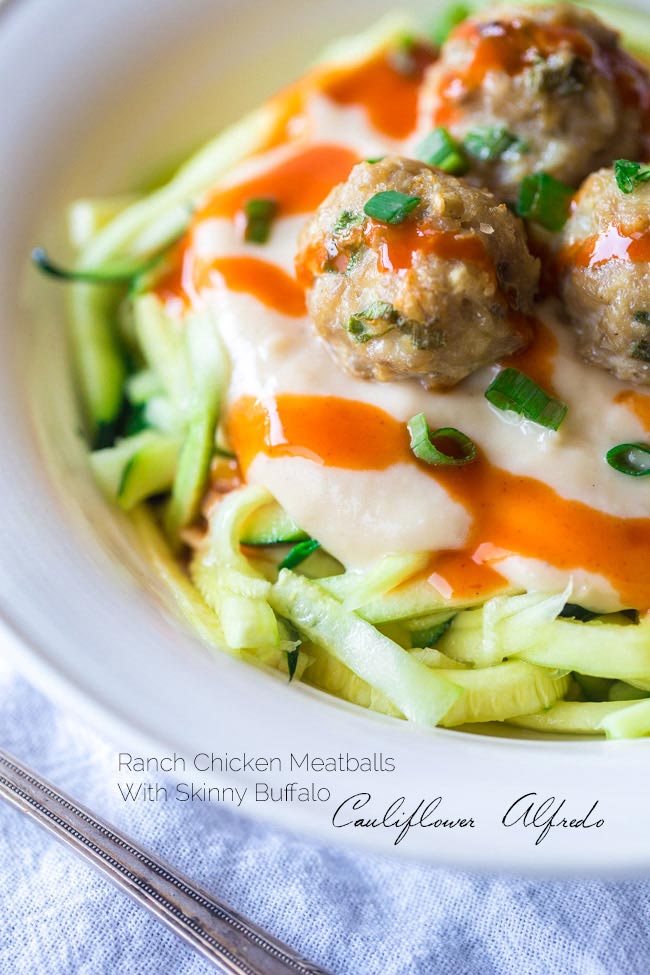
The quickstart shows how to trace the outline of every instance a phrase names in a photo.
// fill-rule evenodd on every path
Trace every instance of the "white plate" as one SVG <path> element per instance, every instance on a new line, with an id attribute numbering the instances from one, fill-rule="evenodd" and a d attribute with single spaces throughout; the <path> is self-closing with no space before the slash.
<path id="1" fill-rule="evenodd" d="M 181 155 L 300 71 L 326 40 L 370 23 L 386 5 L 366 0 L 300 4 L 287 0 L 266 3 L 237 0 L 47 0 L 11 0 L 0 11 L 0 183 L 4 200 L 0 212 L 0 421 L 2 448 L 0 578 L 0 608 L 16 659 L 34 681 L 109 731 L 120 750 L 176 751 L 190 757 L 200 752 L 288 756 L 290 752 L 322 756 L 382 754 L 395 760 L 398 771 L 368 774 L 280 772 L 274 785 L 306 779 L 332 791 L 331 802 L 248 802 L 246 811 L 325 839 L 462 867 L 614 873 L 649 868 L 647 742 L 620 743 L 500 739 L 415 727 L 350 707 L 303 686 L 291 686 L 223 655 L 213 656 L 175 620 L 158 585 L 133 548 L 125 523 L 100 500 L 88 478 L 78 435 L 63 342 L 61 291 L 26 269 L 27 253 L 36 242 L 61 250 L 61 215 L 67 202 L 77 196 L 127 191 L 157 164 Z M 332 812 L 343 798 L 369 790 L 375 816 L 401 795 L 410 811 L 422 799 L 443 798 L 439 815 L 472 817 L 477 825 L 467 829 L 413 828 L 397 847 L 394 828 L 332 828 Z M 513 800 L 528 792 L 565 799 L 568 819 L 584 815 L 595 800 L 605 823 L 601 828 L 556 828 L 537 846 L 540 829 L 502 826 L 502 817 Z M 241 787 L 246 776 L 230 776 Z"/>

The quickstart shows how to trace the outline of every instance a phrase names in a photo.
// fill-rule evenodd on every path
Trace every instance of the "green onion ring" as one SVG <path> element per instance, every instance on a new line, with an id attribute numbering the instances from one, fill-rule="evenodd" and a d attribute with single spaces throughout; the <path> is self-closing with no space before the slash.
<path id="1" fill-rule="evenodd" d="M 472 440 L 462 432 L 452 427 L 441 428 L 431 432 L 424 414 L 420 413 L 408 420 L 407 426 L 410 436 L 410 443 L 411 449 L 417 458 L 428 464 L 436 466 L 461 466 L 473 462 L 476 457 L 476 448 Z M 446 453 L 435 446 L 435 440 L 449 439 L 459 448 L 459 455 L 455 456 Z"/>
<path id="2" fill-rule="evenodd" d="M 642 443 L 622 443 L 610 449 L 607 453 L 605 459 L 612 468 L 627 476 L 642 477 L 650 475 L 650 445 Z"/>

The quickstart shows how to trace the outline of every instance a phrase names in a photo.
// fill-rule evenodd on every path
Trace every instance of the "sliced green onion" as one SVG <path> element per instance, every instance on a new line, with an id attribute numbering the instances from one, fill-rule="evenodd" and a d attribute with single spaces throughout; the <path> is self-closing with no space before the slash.
<path id="1" fill-rule="evenodd" d="M 292 548 L 279 565 L 279 569 L 293 569 L 304 561 L 315 551 L 320 547 L 320 543 L 314 539 L 308 539 L 297 544 Z"/>
<path id="2" fill-rule="evenodd" d="M 621 192 L 625 194 L 631 194 L 637 186 L 643 183 L 650 181 L 650 168 L 642 166 L 641 163 L 623 159 L 615 160 L 614 166 L 616 183 Z"/>
<path id="3" fill-rule="evenodd" d="M 428 464 L 434 465 L 459 466 L 472 462 L 476 457 L 476 448 L 472 440 L 459 430 L 450 427 L 444 428 L 431 432 L 424 414 L 420 413 L 410 419 L 407 424 L 411 440 L 410 445 L 413 452 L 417 458 Z M 454 448 L 453 453 L 447 453 L 440 448 L 448 443 Z M 436 441 L 440 442 L 440 446 L 436 446 Z"/>
<path id="4" fill-rule="evenodd" d="M 455 3 L 446 7 L 437 19 L 431 30 L 430 35 L 433 42 L 439 46 L 445 42 L 453 29 L 470 15 L 472 11 L 469 5 L 462 3 Z"/>
<path id="5" fill-rule="evenodd" d="M 399 315 L 392 304 L 384 301 L 375 301 L 365 309 L 356 313 L 349 318 L 347 329 L 356 342 L 364 343 L 386 334 L 398 320 Z M 389 328 L 380 333 L 374 332 L 369 326 L 369 322 L 382 321 L 390 324 Z"/>
<path id="6" fill-rule="evenodd" d="M 270 235 L 272 223 L 278 213 L 278 204 L 276 199 L 270 197 L 266 198 L 257 198 L 249 199 L 244 205 L 245 222 L 244 239 L 249 242 L 263 244 L 267 242 Z"/>
<path id="7" fill-rule="evenodd" d="M 609 450 L 606 455 L 606 460 L 609 465 L 620 473 L 630 476 L 641 477 L 650 475 L 650 445 L 642 443 L 622 443 Z"/>
<path id="8" fill-rule="evenodd" d="M 467 154 L 481 161 L 493 161 L 502 157 L 504 153 L 516 146 L 521 153 L 525 150 L 525 143 L 503 125 L 498 125 L 490 127 L 483 127 L 472 130 L 467 134 L 463 142 L 463 148 Z"/>
<path id="9" fill-rule="evenodd" d="M 392 321 L 396 320 L 398 313 L 392 304 L 388 302 L 378 300 L 370 304 L 364 311 L 358 313 L 358 316 L 367 320 L 382 319 Z"/>
<path id="10" fill-rule="evenodd" d="M 407 195 L 397 191 L 390 190 L 377 193 L 367 201 L 364 207 L 365 214 L 376 220 L 390 224 L 401 224 L 421 201 L 420 197 Z"/>
<path id="11" fill-rule="evenodd" d="M 39 270 L 48 275 L 62 281 L 98 284 L 115 284 L 128 283 L 135 277 L 154 267 L 161 259 L 161 253 L 145 261 L 117 263 L 102 268 L 90 269 L 72 269 L 66 268 L 51 260 L 43 248 L 38 247 L 32 250 L 32 261 Z"/>
<path id="12" fill-rule="evenodd" d="M 650 337 L 645 337 L 632 343 L 630 349 L 630 356 L 641 361 L 650 363 Z M 646 327 L 646 333 L 650 328 L 650 312 L 646 310 L 638 310 L 633 317 L 633 321 Z"/>
<path id="13" fill-rule="evenodd" d="M 420 322 L 408 319 L 404 319 L 398 323 L 403 332 L 408 335 L 414 348 L 421 350 L 428 350 L 444 348 L 446 344 L 446 335 L 444 330 L 436 327 L 430 322 Z"/>
<path id="14" fill-rule="evenodd" d="M 517 213 L 524 218 L 535 221 L 547 229 L 553 231 L 561 230 L 569 216 L 570 203 L 574 193 L 572 188 L 546 173 L 537 173 L 526 177 L 521 183 L 517 208 Z"/>
<path id="15" fill-rule="evenodd" d="M 428 323 L 420 322 L 404 317 L 391 303 L 379 300 L 372 303 L 365 309 L 356 313 L 349 318 L 347 329 L 354 340 L 360 343 L 364 343 L 387 334 L 395 327 L 409 337 L 415 348 L 424 349 L 441 348 L 445 343 L 445 337 L 443 332 Z M 371 327 L 372 322 L 386 322 L 389 326 L 378 332 Z"/>
<path id="16" fill-rule="evenodd" d="M 366 159 L 366 163 L 373 165 L 377 163 L 382 161 L 386 157 L 384 156 L 379 156 L 377 157 L 371 157 Z"/>
<path id="17" fill-rule="evenodd" d="M 350 275 L 365 254 L 366 250 L 365 246 L 361 245 L 350 251 L 347 265 L 343 274 Z M 326 270 L 335 270 L 330 267 L 326 267 Z"/>
<path id="18" fill-rule="evenodd" d="M 468 165 L 460 147 L 445 127 L 438 127 L 430 132 L 418 145 L 415 149 L 415 158 L 429 165 L 434 166 L 449 174 L 461 175 L 467 171 Z"/>
<path id="19" fill-rule="evenodd" d="M 335 222 L 332 232 L 335 235 L 339 235 L 344 233 L 352 227 L 362 224 L 365 219 L 363 215 L 354 211 L 343 210 Z"/>
<path id="20" fill-rule="evenodd" d="M 499 373 L 485 392 L 486 399 L 494 406 L 503 411 L 511 411 L 548 429 L 557 430 L 565 417 L 568 409 L 564 403 L 550 396 L 526 375 L 513 368 L 506 368 Z"/>
<path id="21" fill-rule="evenodd" d="M 364 344 L 374 338 L 381 337 L 392 330 L 392 326 L 383 332 L 379 333 L 372 332 L 367 326 L 366 322 L 358 315 L 350 317 L 347 328 L 354 341 L 359 343 Z"/>

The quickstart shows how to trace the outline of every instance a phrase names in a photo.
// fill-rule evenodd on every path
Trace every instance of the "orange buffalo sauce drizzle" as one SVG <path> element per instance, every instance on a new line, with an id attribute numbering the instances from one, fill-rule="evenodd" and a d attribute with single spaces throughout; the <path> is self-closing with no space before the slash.
<path id="1" fill-rule="evenodd" d="M 198 284 L 199 291 L 208 284 L 214 285 L 219 277 L 229 290 L 251 294 L 265 305 L 291 317 L 300 317 L 306 314 L 306 309 L 304 292 L 295 279 L 276 265 L 250 256 L 232 256 L 219 258 L 212 262 L 206 272 L 207 280 Z"/>
<path id="2" fill-rule="evenodd" d="M 306 113 L 307 101 L 312 94 L 320 93 L 341 106 L 356 106 L 365 109 L 371 124 L 378 131 L 397 140 L 408 136 L 416 126 L 419 90 L 426 69 L 435 59 L 435 49 L 420 42 L 408 49 L 395 48 L 382 51 L 362 62 L 346 66 L 319 65 L 293 84 L 280 91 L 269 103 L 276 114 L 275 122 L 262 147 L 262 151 L 303 136 L 308 133 Z"/>
<path id="3" fill-rule="evenodd" d="M 433 554 L 423 575 L 429 582 L 445 599 L 458 598 L 481 598 L 486 599 L 504 589 L 507 584 L 503 577 L 485 561 L 480 561 L 480 553 L 473 554 L 469 551 L 450 551 Z"/>
<path id="4" fill-rule="evenodd" d="M 310 89 L 309 83 L 312 76 L 308 74 L 295 83 L 282 90 L 270 100 L 269 107 L 276 113 L 271 128 L 258 150 L 258 154 L 287 143 L 294 139 L 309 134 L 307 126 L 308 122 L 305 113 L 307 99 Z"/>
<path id="5" fill-rule="evenodd" d="M 473 54 L 461 77 L 468 90 L 478 87 L 490 71 L 502 71 L 511 76 L 518 74 L 537 61 L 554 53 L 562 45 L 569 45 L 574 53 L 589 60 L 594 53 L 594 45 L 586 35 L 578 29 L 559 24 L 544 24 L 523 18 L 515 18 L 510 21 L 500 21 L 477 23 L 469 21 L 460 25 L 454 32 L 454 38 L 467 40 L 473 44 Z"/>
<path id="6" fill-rule="evenodd" d="M 623 390 L 615 398 L 614 402 L 623 405 L 636 415 L 646 432 L 650 433 L 650 395 L 643 394 L 632 390 Z"/>
<path id="7" fill-rule="evenodd" d="M 180 260 L 168 274 L 158 282 L 155 292 L 171 313 L 176 308 L 196 307 L 200 302 L 203 289 L 224 286 L 234 292 L 249 293 L 267 306 L 291 317 L 299 317 L 306 314 L 304 291 L 293 278 L 275 264 L 248 255 L 220 257 L 208 262 L 200 260 L 190 246 L 184 252 Z"/>
<path id="8" fill-rule="evenodd" d="M 463 551 L 438 553 L 430 565 L 431 582 L 447 596 L 487 595 L 503 585 L 503 581 L 483 559 L 511 553 L 544 561 L 557 568 L 570 571 L 579 568 L 607 577 L 627 606 L 643 609 L 650 607 L 650 577 L 647 566 L 650 543 L 650 519 L 621 519 L 591 508 L 581 502 L 564 499 L 544 483 L 507 472 L 490 464 L 482 454 L 470 467 L 430 467 L 419 462 L 411 452 L 406 425 L 373 405 L 334 397 L 281 394 L 263 402 L 244 396 L 234 403 L 228 417 L 229 436 L 244 472 L 260 452 L 270 457 L 304 457 L 320 465 L 351 470 L 385 470 L 397 463 L 413 464 L 441 485 L 471 515 L 472 525 Z"/>
<path id="9" fill-rule="evenodd" d="M 446 72 L 440 80 L 438 91 L 439 106 L 434 115 L 434 124 L 447 125 L 455 121 L 458 102 L 467 94 L 479 88 L 489 72 L 497 71 L 514 76 L 557 51 L 561 46 L 568 46 L 575 55 L 592 64 L 596 72 L 610 79 L 615 85 L 623 104 L 636 106 L 646 118 L 650 121 L 650 81 L 644 68 L 626 52 L 616 47 L 601 46 L 579 29 L 560 24 L 538 24 L 524 17 L 511 20 L 477 23 L 471 21 L 461 24 L 453 33 L 453 38 L 468 41 L 472 46 L 471 56 L 463 67 Z"/>
<path id="10" fill-rule="evenodd" d="M 405 70 L 398 67 L 399 52 L 386 51 L 359 65 L 331 71 L 321 82 L 321 91 L 331 99 L 341 105 L 359 105 L 365 109 L 374 128 L 395 139 L 404 139 L 412 132 L 416 125 L 419 90 L 426 69 L 435 59 L 434 49 L 424 45 L 417 45 L 404 52 L 404 58 L 410 66 Z"/>
<path id="11" fill-rule="evenodd" d="M 612 260 L 618 260 L 633 263 L 650 262 L 650 231 L 646 230 L 638 231 L 612 225 L 600 234 L 594 235 L 581 242 L 563 248 L 558 255 L 559 266 L 573 266 L 587 268 L 598 267 Z"/>
<path id="12" fill-rule="evenodd" d="M 277 217 L 282 217 L 311 212 L 321 203 L 333 187 L 347 178 L 352 168 L 361 158 L 356 152 L 342 145 L 325 143 L 312 145 L 297 149 L 273 167 L 252 178 L 228 188 L 217 190 L 197 214 L 196 221 L 217 217 L 235 218 L 242 210 L 246 202 L 251 199 L 271 197 L 277 201 L 278 207 Z"/>
<path id="13" fill-rule="evenodd" d="M 590 59 L 593 47 L 584 35 L 577 30 L 558 26 L 536 24 L 528 20 L 515 19 L 511 21 L 478 24 L 471 21 L 460 25 L 452 34 L 453 40 L 464 40 L 472 45 L 471 55 L 462 68 L 450 70 L 441 77 L 438 88 L 439 106 L 434 114 L 434 124 L 443 125 L 452 123 L 455 119 L 457 102 L 467 94 L 479 88 L 488 73 L 498 71 L 513 77 L 532 65 L 535 58 L 546 57 L 564 43 L 569 43 L 575 51 Z"/>
<path id="14" fill-rule="evenodd" d="M 472 234 L 438 230 L 432 227 L 412 221 L 392 226 L 369 220 L 364 229 L 364 237 L 367 243 L 378 255 L 378 270 L 385 272 L 411 269 L 416 254 L 432 255 L 449 260 L 457 260 L 469 262 L 489 272 L 494 272 L 494 264 L 482 241 Z"/>
<path id="15" fill-rule="evenodd" d="M 359 239 L 377 254 L 377 268 L 381 273 L 407 271 L 413 267 L 416 256 L 432 254 L 443 259 L 465 261 L 491 274 L 496 274 L 493 262 L 482 241 L 469 233 L 440 230 L 414 220 L 410 220 L 394 226 L 368 219 L 359 234 L 353 234 L 351 246 L 350 240 L 330 238 L 327 245 L 318 241 L 301 252 L 296 262 L 297 278 L 305 288 L 310 287 L 316 275 L 328 269 L 344 272 Z"/>
<path id="16" fill-rule="evenodd" d="M 558 341 L 552 330 L 539 320 L 532 320 L 522 316 L 521 326 L 528 330 L 528 337 L 532 337 L 530 343 L 523 350 L 501 360 L 499 364 L 505 367 L 513 367 L 525 374 L 540 386 L 545 392 L 555 395 L 556 391 L 554 384 L 554 370 L 555 360 L 558 348 Z"/>
<path id="17" fill-rule="evenodd" d="M 172 259 L 172 270 L 157 283 L 156 292 L 161 300 L 169 306 L 179 302 L 182 308 L 199 304 L 202 290 L 222 284 L 234 291 L 250 293 L 268 307 L 293 317 L 305 315 L 304 291 L 293 278 L 275 264 L 254 256 L 227 256 L 208 261 L 199 257 L 194 246 L 194 234 L 197 226 L 205 220 L 217 217 L 231 218 L 240 224 L 244 218 L 243 208 L 248 200 L 263 197 L 272 197 L 278 202 L 278 217 L 310 212 L 315 209 L 334 186 L 346 178 L 358 159 L 357 154 L 342 146 L 325 144 L 310 146 L 297 151 L 257 177 L 216 192 L 197 213 L 189 230 Z"/>

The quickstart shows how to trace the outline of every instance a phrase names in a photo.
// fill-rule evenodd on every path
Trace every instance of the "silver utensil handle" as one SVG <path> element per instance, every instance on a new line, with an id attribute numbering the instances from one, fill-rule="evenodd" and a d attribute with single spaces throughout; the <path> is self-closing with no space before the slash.
<path id="1" fill-rule="evenodd" d="M 220 971 L 229 975 L 328 975 L 324 970 L 311 964 L 161 860 L 146 851 L 0 749 L 0 795 L 40 824 L 96 866 L 135 900 L 150 910 L 174 931 L 215 964 Z"/>

